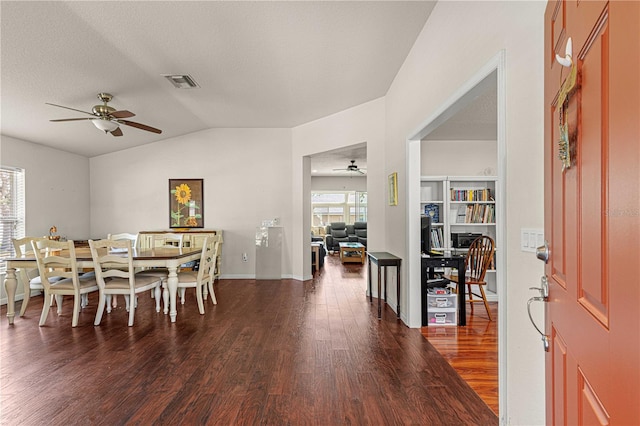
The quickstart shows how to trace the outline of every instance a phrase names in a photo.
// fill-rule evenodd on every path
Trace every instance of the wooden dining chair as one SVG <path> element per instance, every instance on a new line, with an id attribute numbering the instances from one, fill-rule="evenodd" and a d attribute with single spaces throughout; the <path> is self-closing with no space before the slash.
<path id="1" fill-rule="evenodd" d="M 204 241 L 197 271 L 191 270 L 187 270 L 178 272 L 178 289 L 180 290 L 181 304 L 185 304 L 185 294 L 187 288 L 195 288 L 196 296 L 199 311 L 200 315 L 205 313 L 203 297 L 203 290 L 211 280 L 212 265 L 216 262 L 215 247 L 217 240 L 216 236 L 208 237 Z M 167 304 L 165 300 L 165 311 L 167 308 Z"/>
<path id="2" fill-rule="evenodd" d="M 19 278 L 23 286 L 24 294 L 19 316 L 24 316 L 27 307 L 30 300 L 31 290 L 37 290 L 44 293 L 44 287 L 41 281 L 38 267 L 34 268 L 19 268 Z M 25 237 L 20 239 L 13 239 L 12 242 L 14 247 L 15 257 L 29 256 L 33 256 L 34 254 L 31 242 L 32 241 L 40 242 L 46 239 L 45 237 Z M 49 280 L 56 281 L 62 279 L 60 276 L 52 276 Z M 51 307 L 53 304 L 54 298 L 51 296 L 49 302 Z"/>
<path id="3" fill-rule="evenodd" d="M 116 233 L 112 234 L 107 234 L 107 239 L 112 240 L 130 240 L 132 243 L 132 247 L 136 249 L 139 247 L 138 242 L 138 234 L 128 233 Z"/>
<path id="4" fill-rule="evenodd" d="M 467 286 L 468 301 L 473 315 L 473 307 L 475 303 L 483 303 L 490 321 L 492 321 L 492 317 L 484 289 L 486 285 L 485 276 L 487 270 L 493 258 L 495 250 L 495 245 L 494 241 L 491 237 L 483 235 L 475 239 L 471 244 L 468 250 L 465 260 L 465 283 Z M 444 275 L 444 277 L 457 285 L 458 281 L 458 275 Z M 472 293 L 472 285 L 478 286 L 479 293 Z M 462 271 L 457 271 L 459 275 Z"/>
<path id="5" fill-rule="evenodd" d="M 138 246 L 138 234 L 126 233 L 117 233 L 113 234 L 107 234 L 107 239 L 120 241 L 123 240 L 128 240 L 132 242 L 132 247 L 137 250 Z M 112 295 L 111 306 L 116 309 L 118 303 L 117 299 L 117 295 Z M 152 294 L 153 296 L 153 291 Z"/>
<path id="6" fill-rule="evenodd" d="M 207 286 L 204 286 L 203 291 L 204 299 L 207 300 L 208 296 L 210 296 L 213 304 L 217 304 L 217 301 L 214 290 L 214 284 L 215 280 L 219 275 L 217 271 L 221 245 L 222 241 L 222 237 L 220 235 L 217 235 L 210 237 L 212 239 L 214 246 L 213 254 L 214 258 L 210 266 L 209 279 L 207 282 Z"/>
<path id="7" fill-rule="evenodd" d="M 106 240 L 89 241 L 91 253 L 94 264 L 95 274 L 99 289 L 99 303 L 94 324 L 99 326 L 106 306 L 107 312 L 111 312 L 109 300 L 112 295 L 124 295 L 129 314 L 128 325 L 133 327 L 136 307 L 136 298 L 138 293 L 154 289 L 156 301 L 156 311 L 160 312 L 160 297 L 161 279 L 153 276 L 136 274 L 133 265 L 133 253 L 131 240 Z"/>
<path id="8" fill-rule="evenodd" d="M 78 323 L 80 310 L 88 305 L 88 293 L 98 291 L 98 285 L 94 276 L 79 276 L 78 272 L 74 242 L 71 240 L 63 242 L 44 239 L 31 241 L 32 249 L 35 255 L 44 291 L 44 302 L 39 325 L 43 326 L 46 321 L 51 303 L 47 303 L 48 299 L 55 295 L 59 315 L 62 311 L 62 303 L 64 295 L 71 295 L 74 299 L 72 322 L 72 327 L 76 327 Z"/>

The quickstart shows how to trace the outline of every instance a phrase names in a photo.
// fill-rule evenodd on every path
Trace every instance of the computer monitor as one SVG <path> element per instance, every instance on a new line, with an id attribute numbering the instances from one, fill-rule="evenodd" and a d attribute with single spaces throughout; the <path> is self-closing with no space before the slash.
<path id="1" fill-rule="evenodd" d="M 421 215 L 421 250 L 423 254 L 427 254 L 431 253 L 431 216 Z"/>

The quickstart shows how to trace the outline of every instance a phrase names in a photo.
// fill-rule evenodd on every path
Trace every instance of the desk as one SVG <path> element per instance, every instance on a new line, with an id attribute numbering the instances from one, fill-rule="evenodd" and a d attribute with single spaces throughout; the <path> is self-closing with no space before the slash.
<path id="1" fill-rule="evenodd" d="M 372 300 L 371 262 L 377 264 L 378 268 L 378 319 L 381 319 L 381 268 L 384 268 L 384 280 L 385 284 L 384 293 L 384 299 L 386 304 L 387 296 L 387 266 L 395 266 L 397 273 L 396 289 L 397 299 L 397 318 L 400 318 L 400 270 L 402 259 L 394 255 L 387 252 L 367 252 L 368 260 L 368 286 L 370 299 L 370 303 Z"/>
<path id="2" fill-rule="evenodd" d="M 458 289 L 458 326 L 466 326 L 465 281 L 465 256 L 432 256 L 430 257 L 422 257 L 421 262 L 421 278 L 422 286 L 426 285 L 426 280 L 429 275 L 433 275 L 433 268 L 439 267 L 456 268 L 458 271 L 458 278 L 459 282 L 457 287 Z M 422 292 L 421 308 L 423 317 L 422 325 L 425 326 L 425 314 L 427 306 L 427 298 L 425 288 Z"/>
<path id="3" fill-rule="evenodd" d="M 134 249 L 133 267 L 165 267 L 169 270 L 168 279 L 168 285 L 170 300 L 170 312 L 171 322 L 176 322 L 177 308 L 176 300 L 178 280 L 177 275 L 177 269 L 182 264 L 200 258 L 203 249 L 197 248 L 156 248 L 152 249 Z M 7 316 L 10 325 L 14 323 L 15 311 L 15 292 L 17 287 L 16 268 L 37 268 L 36 257 L 7 258 L 7 267 L 4 285 L 7 293 Z M 76 251 L 77 264 L 79 269 L 94 269 L 94 264 L 88 247 L 78 247 Z M 29 297 L 30 292 L 26 283 L 25 297 Z"/>

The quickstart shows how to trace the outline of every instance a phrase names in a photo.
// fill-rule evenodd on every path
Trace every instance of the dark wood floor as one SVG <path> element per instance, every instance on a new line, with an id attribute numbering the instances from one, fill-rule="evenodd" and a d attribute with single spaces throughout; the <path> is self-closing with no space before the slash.
<path id="1" fill-rule="evenodd" d="M 497 302 L 489 302 L 493 321 L 489 321 L 485 308 L 481 305 L 476 305 L 472 315 L 467 304 L 467 327 L 422 327 L 422 334 L 454 368 L 461 376 L 479 395 L 495 413 L 499 415 L 498 384 L 498 306 Z"/>
<path id="2" fill-rule="evenodd" d="M 134 326 L 129 328 L 123 302 L 96 327 L 92 326 L 98 297 L 92 293 L 89 306 L 81 314 L 78 328 L 71 329 L 71 300 L 67 300 L 61 317 L 52 308 L 45 327 L 37 327 L 43 297 L 32 300 L 25 316 L 8 325 L 5 305 L 0 313 L 0 420 L 2 424 L 48 425 L 87 424 L 297 424 L 322 425 L 355 424 L 484 425 L 499 424 L 495 414 L 421 334 L 420 330 L 406 328 L 389 308 L 384 311 L 382 320 L 378 320 L 376 303 L 370 305 L 365 295 L 364 269 L 359 265 L 342 266 L 334 255 L 313 281 L 303 283 L 289 280 L 265 281 L 243 280 L 222 280 L 216 284 L 218 305 L 207 304 L 205 315 L 198 315 L 193 293 L 188 293 L 187 304 L 178 307 L 178 321 L 172 325 L 166 315 L 156 313 L 151 297 L 141 295 Z"/>

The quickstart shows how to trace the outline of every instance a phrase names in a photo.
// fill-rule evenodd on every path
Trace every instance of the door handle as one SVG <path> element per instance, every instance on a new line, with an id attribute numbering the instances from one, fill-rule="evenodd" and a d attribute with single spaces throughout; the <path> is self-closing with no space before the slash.
<path id="1" fill-rule="evenodd" d="M 536 257 L 540 260 L 542 260 L 545 264 L 549 262 L 548 261 L 550 257 L 550 250 L 548 244 L 548 243 L 545 239 L 543 247 L 542 245 L 536 248 Z"/>
<path id="2" fill-rule="evenodd" d="M 550 347 L 550 341 L 549 336 L 542 332 L 535 322 L 532 316 L 531 311 L 531 304 L 534 302 L 547 302 L 549 293 L 548 281 L 546 276 L 541 276 L 541 287 L 531 287 L 530 290 L 537 290 L 540 292 L 540 296 L 534 296 L 529 299 L 527 303 L 527 310 L 529 318 L 531 322 L 534 327 L 538 332 L 540 334 L 543 345 L 545 352 L 548 352 Z"/>

